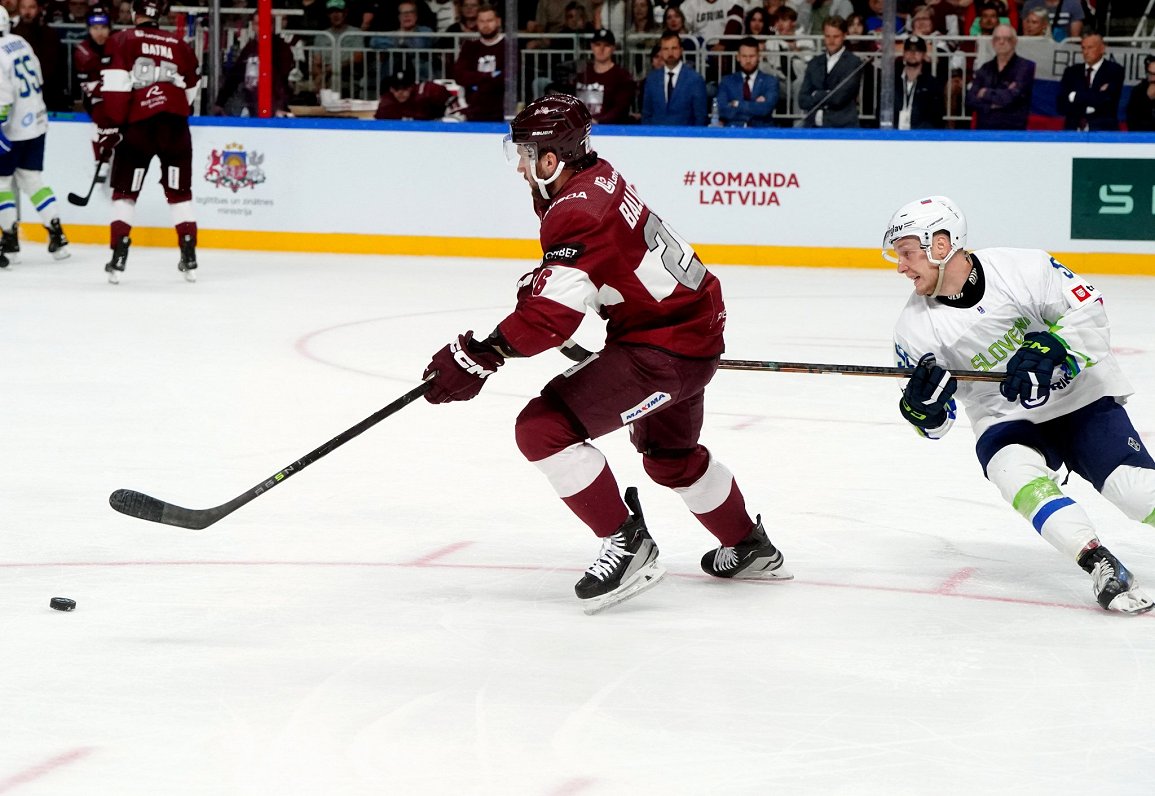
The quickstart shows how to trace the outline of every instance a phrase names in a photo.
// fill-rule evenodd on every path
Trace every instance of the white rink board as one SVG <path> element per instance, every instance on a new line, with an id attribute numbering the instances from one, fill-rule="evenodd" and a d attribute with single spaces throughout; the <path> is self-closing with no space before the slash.
<path id="1" fill-rule="evenodd" d="M 1089 144 L 1083 137 L 1038 133 L 1038 141 L 943 137 L 907 139 L 862 133 L 860 137 L 820 137 L 787 131 L 772 138 L 751 138 L 708 129 L 688 137 L 594 132 L 595 148 L 618 166 L 655 211 L 671 220 L 682 235 L 699 244 L 868 249 L 878 243 L 892 210 L 909 200 L 937 192 L 953 197 L 968 213 L 974 249 L 992 245 L 1035 247 L 1064 252 L 1109 252 L 1155 255 L 1154 241 L 1078 240 L 1070 238 L 1072 158 L 1151 158 L 1155 153 L 1152 136 L 1113 136 Z M 194 125 L 194 193 L 199 223 L 203 229 L 490 238 L 533 240 L 537 231 L 524 186 L 501 154 L 502 127 L 363 122 L 336 127 L 232 126 L 215 120 Z M 56 122 L 49 133 L 46 178 L 59 194 L 85 191 L 92 169 L 89 122 Z M 251 169 L 257 160 L 265 181 L 233 190 L 206 180 L 212 152 L 243 151 Z M 137 212 L 139 225 L 166 227 L 170 222 L 153 167 Z M 66 207 L 64 223 L 105 224 L 109 213 L 107 193 L 99 194 L 87 208 Z"/>

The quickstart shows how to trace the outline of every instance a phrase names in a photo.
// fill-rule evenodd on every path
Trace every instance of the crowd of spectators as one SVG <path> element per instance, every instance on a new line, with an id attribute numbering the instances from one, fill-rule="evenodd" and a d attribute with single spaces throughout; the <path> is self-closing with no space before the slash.
<path id="1" fill-rule="evenodd" d="M 572 93 L 585 101 L 599 124 L 849 127 L 878 126 L 883 0 L 519 0 L 516 26 L 525 101 L 546 92 Z M 900 129 L 956 127 L 1009 130 L 1029 128 L 1036 64 L 1016 51 L 1021 37 L 1078 42 L 1083 57 L 1063 74 L 1052 116 L 1067 130 L 1152 130 L 1155 81 L 1153 60 L 1123 108 L 1125 72 L 1111 57 L 1085 0 L 897 0 L 893 127 Z M 380 99 L 379 118 L 440 118 L 436 113 L 470 121 L 497 121 L 503 119 L 506 53 L 504 7 L 479 0 L 274 0 L 274 7 L 289 10 L 274 50 L 274 104 L 283 115 L 294 105 L 322 104 L 326 96 Z M 76 86 L 69 86 L 69 48 L 84 36 L 84 23 L 93 4 L 86 0 L 1 0 L 14 20 L 14 31 L 27 39 L 42 61 L 45 102 L 50 110 L 71 110 L 80 99 Z M 205 105 L 215 113 L 254 114 L 258 54 L 249 34 L 240 36 L 225 56 L 219 92 Z M 116 28 L 131 13 L 131 0 L 107 3 Z M 649 60 L 620 58 L 622 43 L 647 55 Z M 255 0 L 229 0 L 229 8 L 253 7 Z"/>

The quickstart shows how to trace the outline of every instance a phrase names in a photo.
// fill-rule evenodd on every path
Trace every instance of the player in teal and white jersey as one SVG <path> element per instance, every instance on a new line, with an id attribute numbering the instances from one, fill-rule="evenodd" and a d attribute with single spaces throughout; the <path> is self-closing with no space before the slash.
<path id="1" fill-rule="evenodd" d="M 7 11 L 0 6 L 0 130 L 3 134 L 0 146 L 0 268 L 16 261 L 20 249 L 17 231 L 17 209 L 13 187 L 15 183 L 31 201 L 48 231 L 48 251 L 58 260 L 69 256 L 68 243 L 60 224 L 57 201 L 51 188 L 45 185 L 42 178 L 45 139 L 48 127 L 46 106 L 43 98 L 40 63 L 26 40 L 10 32 L 11 22 Z"/>
<path id="2" fill-rule="evenodd" d="M 963 212 L 947 197 L 935 196 L 908 203 L 894 214 L 883 239 L 883 256 L 898 264 L 898 272 L 912 281 L 914 290 L 895 326 L 895 349 L 900 366 L 916 368 L 900 401 L 900 412 L 925 438 L 940 439 L 956 421 L 956 397 L 965 407 L 977 439 L 976 452 L 986 477 L 1045 540 L 1091 575 L 1094 594 L 1102 608 L 1134 614 L 1151 610 L 1155 603 L 1135 585 L 1133 576 L 1101 543 L 1084 509 L 1061 492 L 1058 477 L 1061 467 L 1084 478 L 1129 517 L 1155 527 L 1155 464 L 1122 405 L 1133 391 L 1110 350 L 1110 328 L 1101 292 L 1042 249 L 993 248 L 966 252 L 967 226 Z M 1005 372 L 1002 382 L 956 381 L 949 368 Z"/>

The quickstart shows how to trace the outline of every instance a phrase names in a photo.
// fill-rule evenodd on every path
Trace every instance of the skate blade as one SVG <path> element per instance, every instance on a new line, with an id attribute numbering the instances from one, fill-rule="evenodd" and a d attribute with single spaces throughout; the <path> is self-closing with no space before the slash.
<path id="1" fill-rule="evenodd" d="M 1155 603 L 1143 590 L 1133 588 L 1116 596 L 1109 604 L 1109 610 L 1135 615 L 1145 613 L 1155 608 Z"/>
<path id="2" fill-rule="evenodd" d="M 583 612 L 588 615 L 593 615 L 619 604 L 636 596 L 657 585 L 666 574 L 666 570 L 655 562 L 651 562 L 636 573 L 628 583 L 610 593 L 583 602 Z"/>
<path id="3" fill-rule="evenodd" d="M 784 581 L 794 579 L 794 574 L 780 565 L 778 568 L 770 570 L 757 570 L 747 569 L 731 577 L 736 580 L 744 579 L 749 580 L 779 580 Z"/>
<path id="4" fill-rule="evenodd" d="M 65 259 L 69 258 L 71 256 L 71 252 L 69 251 L 67 246 L 66 246 L 51 253 L 54 259 L 59 261 Z"/>
<path id="5" fill-rule="evenodd" d="M 119 284 L 119 272 L 114 270 L 107 272 L 107 278 L 109 283 L 115 285 Z"/>
<path id="6" fill-rule="evenodd" d="M 198 281 L 197 280 L 196 271 L 189 270 L 183 272 L 185 280 L 190 283 L 194 283 Z"/>

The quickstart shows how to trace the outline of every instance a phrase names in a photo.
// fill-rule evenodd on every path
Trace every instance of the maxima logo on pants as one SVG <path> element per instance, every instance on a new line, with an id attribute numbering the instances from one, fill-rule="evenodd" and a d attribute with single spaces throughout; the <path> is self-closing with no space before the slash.
<path id="1" fill-rule="evenodd" d="M 1128 240 L 1155 240 L 1155 159 L 1074 158 L 1072 171 L 1071 239 Z"/>

